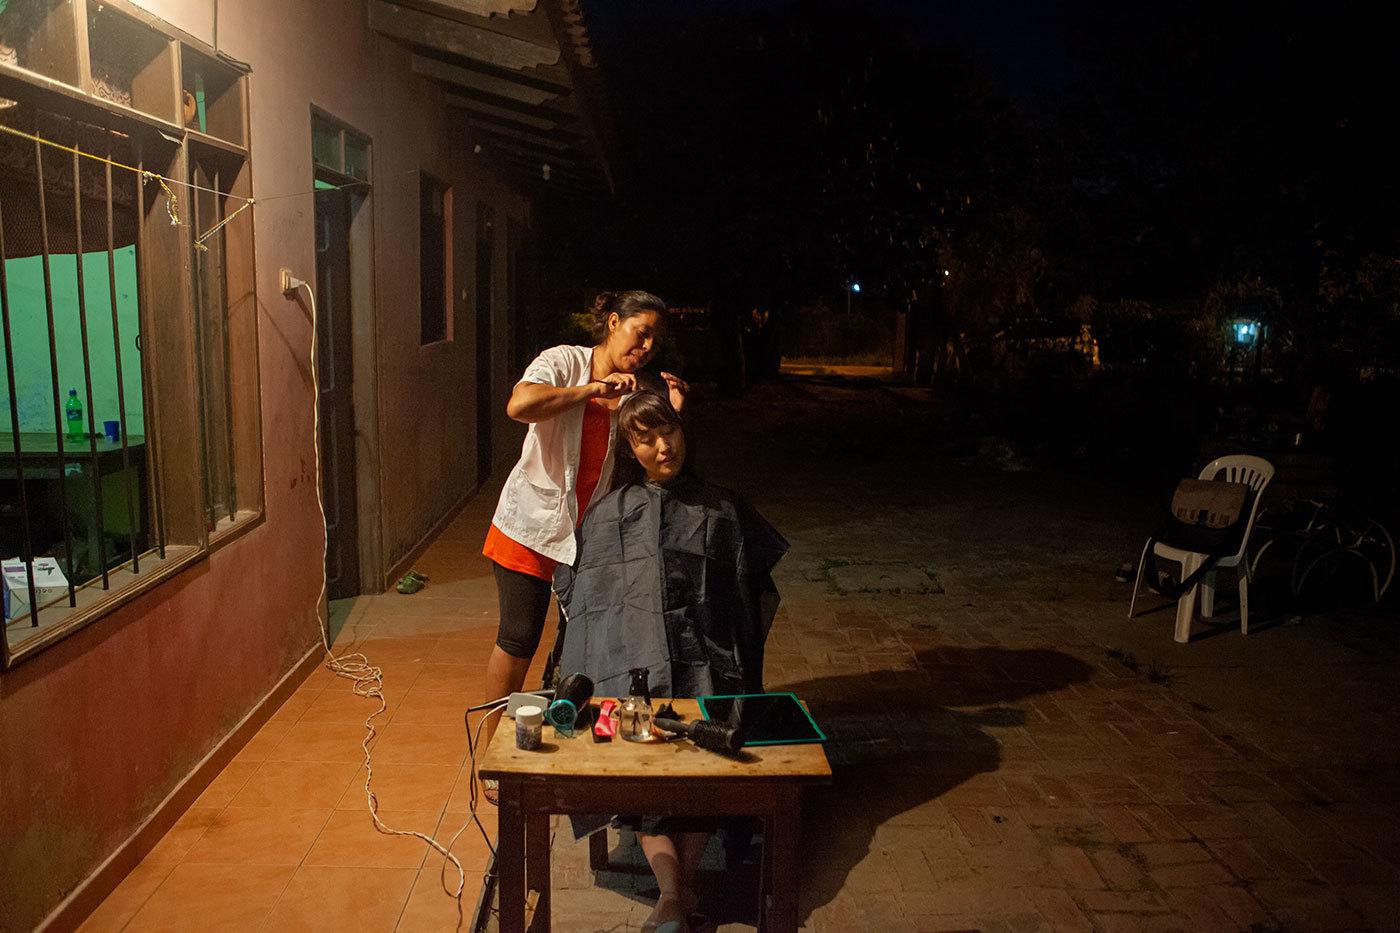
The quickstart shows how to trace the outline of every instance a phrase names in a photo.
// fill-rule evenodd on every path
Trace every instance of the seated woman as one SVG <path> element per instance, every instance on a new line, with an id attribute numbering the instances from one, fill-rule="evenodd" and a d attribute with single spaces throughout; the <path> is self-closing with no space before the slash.
<path id="1" fill-rule="evenodd" d="M 555 587 L 565 622 L 559 670 L 564 674 L 583 672 L 595 682 L 595 696 L 626 696 L 631 669 L 646 668 L 653 697 L 683 697 L 763 691 L 763 646 L 779 602 L 770 572 L 787 550 L 787 541 L 734 493 L 699 479 L 687 466 L 685 433 L 679 416 L 663 396 L 643 390 L 628 397 L 618 409 L 618 431 L 626 439 L 644 480 L 625 483 L 591 506 L 579 528 L 576 563 L 556 570 Z M 625 818 L 621 824 L 634 829 L 657 880 L 661 896 L 646 929 L 685 932 L 687 915 L 696 907 L 695 880 L 713 821 Z"/>

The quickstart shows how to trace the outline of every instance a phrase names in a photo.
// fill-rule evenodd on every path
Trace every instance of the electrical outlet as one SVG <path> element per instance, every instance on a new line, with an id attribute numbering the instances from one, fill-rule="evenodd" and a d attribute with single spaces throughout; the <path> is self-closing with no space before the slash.
<path id="1" fill-rule="evenodd" d="M 285 267 L 280 270 L 280 287 L 284 295 L 293 295 L 303 283 L 295 277 L 290 269 Z"/>

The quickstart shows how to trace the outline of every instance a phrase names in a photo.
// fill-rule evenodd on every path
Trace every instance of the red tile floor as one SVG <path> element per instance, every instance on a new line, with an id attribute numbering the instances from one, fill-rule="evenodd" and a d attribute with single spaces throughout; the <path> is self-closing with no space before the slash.
<path id="1" fill-rule="evenodd" d="M 1395 659 L 1400 656 L 1392 624 L 1371 629 L 1320 620 L 1172 643 L 1169 609 L 1127 620 L 1128 590 L 1110 571 L 1142 545 L 1133 499 L 1076 474 L 1002 473 L 930 460 L 922 450 L 863 458 L 856 444 L 809 444 L 793 459 L 792 443 L 818 437 L 867 439 L 873 411 L 904 420 L 879 436 L 896 437 L 910 418 L 878 390 L 812 385 L 758 389 L 740 402 L 714 402 L 712 416 L 728 428 L 709 449 L 740 452 L 715 468 L 733 487 L 747 490 L 794 546 L 775 574 L 784 600 L 767 645 L 766 685 L 803 696 L 828 733 L 835 783 L 809 793 L 804 811 L 801 901 L 804 927 L 820 932 L 895 931 L 1396 929 L 1400 908 L 1400 773 L 1396 766 Z M 416 840 L 377 834 L 365 810 L 360 771 L 362 719 L 373 707 L 344 681 L 318 670 L 272 719 L 91 919 L 87 930 L 455 930 L 458 904 L 441 890 L 441 859 Z M 432 579 L 423 593 L 362 598 L 350 606 L 336 646 L 357 647 L 383 667 L 390 706 L 374 748 L 375 786 L 387 822 L 451 838 L 468 815 L 462 709 L 478 700 L 496 618 L 494 587 L 478 550 L 493 498 L 485 495 L 449 528 L 418 565 Z M 555 929 L 635 930 L 650 908 L 646 876 L 589 873 L 584 845 L 554 841 Z M 478 833 L 464 832 L 454 848 L 470 875 L 464 911 L 472 909 L 487 850 Z M 719 916 L 743 872 L 728 872 L 702 893 L 711 916 Z"/>
<path id="2" fill-rule="evenodd" d="M 367 811 L 362 747 L 365 720 L 378 703 L 352 694 L 352 682 L 321 669 L 312 674 L 239 753 L 143 861 L 84 923 L 84 931 L 225 930 L 449 930 L 458 926 L 458 903 L 445 889 L 457 886 L 457 870 L 415 837 L 384 835 L 375 829 Z M 496 631 L 496 603 L 488 565 L 478 554 L 484 517 L 468 510 L 436 542 L 416 567 L 431 578 L 421 594 L 363 597 L 335 607 L 342 624 L 335 651 L 361 651 L 383 669 L 388 710 L 374 721 L 379 733 L 372 746 L 373 786 L 385 824 L 435 836 L 445 844 L 468 819 L 467 745 L 463 728 L 463 708 L 482 699 L 485 663 Z M 479 830 L 469 826 L 452 849 L 468 875 L 461 910 L 471 916 L 488 852 Z M 482 822 L 494 833 L 494 809 L 482 805 Z M 528 683 L 539 679 L 538 664 Z"/>

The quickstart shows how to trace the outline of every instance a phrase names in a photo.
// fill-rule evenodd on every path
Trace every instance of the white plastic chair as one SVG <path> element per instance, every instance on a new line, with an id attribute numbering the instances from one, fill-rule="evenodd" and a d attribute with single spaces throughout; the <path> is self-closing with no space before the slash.
<path id="1" fill-rule="evenodd" d="M 1178 601 L 1174 640 L 1184 644 L 1189 640 L 1198 590 L 1202 619 L 1213 618 L 1216 571 L 1221 568 L 1235 568 L 1237 572 L 1241 633 L 1248 634 L 1248 596 L 1249 564 L 1244 558 L 1263 494 L 1274 474 L 1274 465 L 1259 457 L 1246 455 L 1231 455 L 1215 459 L 1200 472 L 1199 479 L 1245 483 L 1251 487 L 1255 494 L 1246 528 L 1237 553 L 1219 558 L 1214 567 L 1199 583 L 1182 595 Z M 1181 579 L 1185 579 L 1201 565 L 1207 555 L 1180 549 L 1158 542 L 1153 549 L 1158 558 L 1181 564 Z M 1145 543 L 1139 563 L 1129 610 L 1129 619 L 1133 617 L 1148 550 Z"/>

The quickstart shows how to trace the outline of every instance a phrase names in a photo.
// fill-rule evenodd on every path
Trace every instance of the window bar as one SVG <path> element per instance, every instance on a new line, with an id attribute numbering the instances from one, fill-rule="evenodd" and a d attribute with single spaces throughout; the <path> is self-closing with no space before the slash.
<path id="1" fill-rule="evenodd" d="M 225 407 L 226 447 L 227 457 L 227 495 L 229 520 L 233 521 L 236 517 L 236 485 L 231 370 L 227 291 L 225 229 L 220 229 L 218 233 L 218 274 L 214 277 L 219 289 L 219 299 L 218 303 L 223 357 L 223 395 Z M 216 223 L 223 223 L 225 215 L 225 195 L 216 195 Z M 222 173 L 216 170 L 213 187 L 222 192 Z"/>
<path id="2" fill-rule="evenodd" d="M 76 592 L 74 573 L 72 531 L 66 500 L 66 462 L 64 444 L 65 423 L 60 398 L 59 378 L 46 205 L 42 144 L 39 139 L 39 126 L 35 123 L 35 152 L 41 240 L 41 255 L 48 333 L 53 407 L 55 420 L 55 437 L 59 474 L 57 484 L 67 563 L 69 603 L 70 607 L 76 607 Z"/>
<path id="3" fill-rule="evenodd" d="M 3 328 L 10 420 L 17 487 L 22 540 L 22 558 L 25 564 L 32 627 L 39 626 L 39 611 L 34 573 L 32 545 L 23 462 L 18 411 L 17 388 L 11 330 L 7 275 L 5 264 L 6 252 L 4 240 L 3 198 L 0 198 L 0 324 Z M 5 621 L 0 618 L 0 628 Z"/>
<path id="4" fill-rule="evenodd" d="M 135 189 L 138 297 L 140 329 L 137 336 L 143 390 L 142 394 L 146 441 L 145 448 L 150 487 L 153 492 L 153 506 L 159 558 L 163 561 L 166 556 L 166 534 L 163 503 L 163 486 L 160 460 L 155 439 L 160 437 L 154 401 L 156 387 L 150 376 L 151 372 L 142 336 L 150 306 L 147 297 L 147 277 L 144 272 L 145 244 L 145 199 L 143 187 L 139 183 Z M 137 163 L 138 171 L 144 173 L 144 156 Z"/>
<path id="5" fill-rule="evenodd" d="M 74 199 L 75 260 L 76 264 L 77 299 L 87 405 L 89 450 L 92 460 L 92 481 L 94 485 L 94 503 L 98 561 L 103 591 L 110 589 L 106 555 L 102 486 L 102 474 L 98 448 L 87 321 L 83 260 L 85 245 L 83 234 L 80 158 L 77 148 L 79 141 L 75 127 L 74 142 L 75 150 L 72 156 Z"/>
<path id="6" fill-rule="evenodd" d="M 107 233 L 107 253 L 118 410 L 122 459 L 122 479 L 127 507 L 129 538 L 129 547 L 133 574 L 139 574 L 139 556 L 136 545 L 137 524 L 136 517 L 136 506 L 131 488 L 131 472 L 124 388 L 124 375 L 121 352 L 121 340 L 115 272 L 113 192 L 112 188 L 111 135 L 110 130 L 106 135 L 106 155 L 109 161 L 105 166 L 105 190 Z"/>
<path id="7" fill-rule="evenodd" d="M 215 524 L 215 497 L 209 417 L 209 398 L 205 354 L 207 343 L 207 296 L 204 289 L 206 266 L 206 260 L 200 250 L 191 242 L 191 265 L 193 272 L 192 292 L 194 311 L 196 387 L 202 460 L 202 484 L 204 503 L 204 520 L 207 530 L 212 532 Z M 191 189 L 189 204 L 193 236 L 202 228 L 200 201 L 203 192 Z M 189 179 L 194 184 L 206 185 L 208 178 L 199 173 L 197 165 L 191 160 Z"/>

